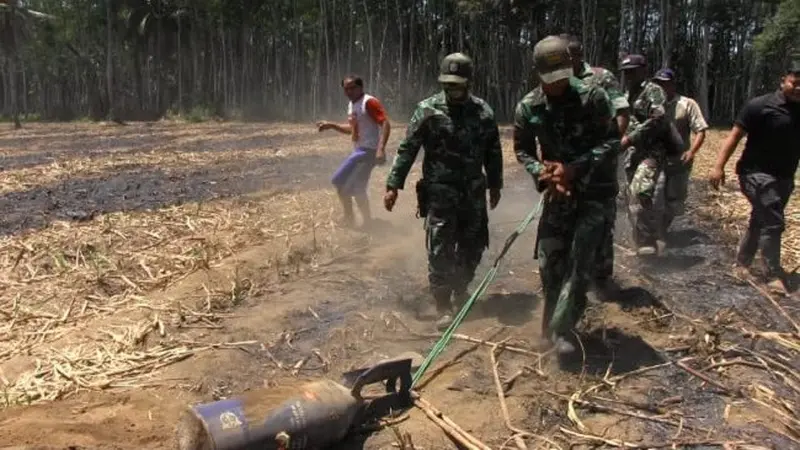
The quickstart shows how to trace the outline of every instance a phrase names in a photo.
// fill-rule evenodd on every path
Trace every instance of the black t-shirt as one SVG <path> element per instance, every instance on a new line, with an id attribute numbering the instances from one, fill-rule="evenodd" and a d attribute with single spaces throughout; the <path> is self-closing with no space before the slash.
<path id="1" fill-rule="evenodd" d="M 746 145 L 736 167 L 737 174 L 753 172 L 764 172 L 780 178 L 794 178 L 800 159 L 800 103 L 790 103 L 780 90 L 750 100 L 740 111 L 735 123 L 747 132 Z"/>

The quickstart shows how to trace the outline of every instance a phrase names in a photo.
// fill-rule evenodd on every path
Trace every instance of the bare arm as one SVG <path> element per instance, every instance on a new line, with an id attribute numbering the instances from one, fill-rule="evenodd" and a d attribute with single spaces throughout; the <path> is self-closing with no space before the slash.
<path id="1" fill-rule="evenodd" d="M 735 121 L 733 126 L 717 156 L 716 163 L 710 174 L 709 179 L 712 188 L 717 189 L 725 182 L 725 166 L 743 137 L 748 134 L 748 130 L 754 129 L 759 120 L 760 107 L 752 100 L 743 107 Z"/>
<path id="2" fill-rule="evenodd" d="M 327 129 L 332 129 L 340 133 L 349 135 L 352 134 L 352 126 L 348 123 L 340 124 L 327 122 L 323 126 L 320 131 Z"/>
<path id="3" fill-rule="evenodd" d="M 391 133 L 391 126 L 388 119 L 381 124 L 380 141 L 378 151 L 385 151 L 386 146 Z"/>
<path id="4" fill-rule="evenodd" d="M 705 140 L 706 134 L 706 130 L 702 130 L 695 134 L 690 151 L 694 155 L 699 151 Z"/>
<path id="5" fill-rule="evenodd" d="M 709 181 L 712 188 L 718 190 L 725 181 L 725 166 L 742 138 L 746 135 L 744 128 L 737 123 L 733 127 L 725 141 L 722 148 L 718 154 L 716 163 L 709 176 Z"/>
<path id="6" fill-rule="evenodd" d="M 706 121 L 698 104 L 692 99 L 688 99 L 689 105 L 688 112 L 689 114 L 690 126 L 695 135 L 693 139 L 691 147 L 688 151 L 688 155 L 684 157 L 684 161 L 691 161 L 704 143 L 708 126 Z"/>
<path id="7" fill-rule="evenodd" d="M 715 169 L 724 170 L 725 166 L 741 140 L 746 134 L 744 130 L 740 125 L 736 124 L 732 128 L 727 137 L 717 157 Z"/>

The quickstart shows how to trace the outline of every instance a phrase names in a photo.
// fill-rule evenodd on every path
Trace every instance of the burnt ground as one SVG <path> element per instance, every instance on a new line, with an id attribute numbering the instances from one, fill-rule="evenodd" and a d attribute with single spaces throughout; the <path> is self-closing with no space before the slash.
<path id="1" fill-rule="evenodd" d="M 498 376 L 509 384 L 505 399 L 512 425 L 531 434 L 528 448 L 543 448 L 544 438 L 561 446 L 651 448 L 736 448 L 736 442 L 776 449 L 800 448 L 796 413 L 800 390 L 797 334 L 773 304 L 749 285 L 739 285 L 727 274 L 731 263 L 730 240 L 690 213 L 675 223 L 667 256 L 647 262 L 629 255 L 625 220 L 619 220 L 616 275 L 621 291 L 607 302 L 591 302 L 580 328 L 581 353 L 564 361 L 506 350 L 498 355 Z M 221 320 L 205 330 L 167 327 L 166 340 L 239 343 L 201 353 L 164 369 L 132 388 L 79 392 L 52 403 L 6 409 L 0 413 L 0 426 L 9 444 L 63 448 L 169 448 L 179 413 L 191 402 L 213 400 L 264 387 L 281 386 L 325 376 L 335 379 L 344 371 L 409 349 L 425 354 L 434 343 L 432 323 L 415 317 L 418 304 L 427 300 L 422 222 L 412 218 L 410 192 L 402 191 L 398 212 L 378 212 L 382 226 L 372 231 L 340 231 L 340 251 L 333 257 L 306 258 L 291 269 L 277 269 L 267 263 L 275 243 L 255 243 L 219 268 L 195 274 L 169 292 L 186 298 L 200 292 L 201 279 L 217 279 L 220 273 L 234 269 L 253 289 L 223 313 Z M 437 376 L 423 382 L 422 396 L 494 450 L 514 444 L 500 409 L 488 347 L 455 338 L 429 372 Z M 499 276 L 467 318 L 457 333 L 533 351 L 539 339 L 541 300 L 536 262 L 532 259 L 535 224 L 518 239 L 502 263 Z M 537 201 L 528 177 L 514 173 L 511 161 L 504 198 L 490 219 L 491 243 L 475 281 L 480 281 L 506 238 Z M 396 427 L 410 434 L 419 449 L 454 448 L 449 438 L 417 409 Z M 367 436 L 354 436 L 337 448 L 392 449 L 395 434 L 386 429 Z M 327 177 L 332 168 L 316 164 L 305 168 L 303 179 Z M 797 318 L 797 299 L 779 300 L 787 314 Z M 378 169 L 372 185 L 375 203 L 386 167 Z M 302 247 L 313 254 L 316 243 Z"/>

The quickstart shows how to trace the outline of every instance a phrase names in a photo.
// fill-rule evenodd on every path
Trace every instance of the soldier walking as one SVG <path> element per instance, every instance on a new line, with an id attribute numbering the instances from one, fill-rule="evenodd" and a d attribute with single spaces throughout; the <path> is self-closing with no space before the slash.
<path id="1" fill-rule="evenodd" d="M 752 206 L 748 228 L 740 244 L 737 254 L 734 275 L 741 279 L 751 278 L 750 267 L 759 247 L 767 267 L 767 286 L 773 293 L 785 295 L 787 291 L 784 278 L 785 273 L 781 266 L 781 240 L 785 225 L 784 210 L 794 188 L 794 179 L 800 157 L 800 61 L 796 60 L 786 70 L 778 90 L 752 99 L 742 108 L 719 154 L 715 166 L 710 173 L 710 184 L 717 190 L 725 180 L 725 166 L 741 139 L 747 134 L 745 147 L 736 165 L 736 170 L 741 190 Z"/>
<path id="2" fill-rule="evenodd" d="M 566 40 L 550 35 L 534 46 L 534 61 L 541 84 L 522 99 L 516 106 L 514 125 L 514 149 L 517 159 L 533 177 L 537 190 L 547 196 L 538 228 L 536 257 L 539 261 L 541 279 L 545 300 L 542 328 L 542 336 L 546 343 L 554 345 L 559 353 L 569 353 L 576 349 L 568 338 L 585 309 L 587 289 L 594 271 L 599 241 L 604 237 L 618 189 L 614 156 L 619 152 L 620 133 L 613 119 L 614 111 L 609 96 L 603 88 L 585 83 L 575 78 Z"/>
<path id="3" fill-rule="evenodd" d="M 467 287 L 472 280 L 489 240 L 486 191 L 489 190 L 489 205 L 493 210 L 500 200 L 503 183 L 503 166 L 499 130 L 492 108 L 483 100 L 470 93 L 470 84 L 473 74 L 473 61 L 461 52 L 446 56 L 442 61 L 438 80 L 442 88 L 440 92 L 419 102 L 410 120 L 404 140 L 400 144 L 391 170 L 387 179 L 384 201 L 387 210 L 391 211 L 421 147 L 425 150 L 421 178 L 416 187 L 419 217 L 425 219 L 426 245 L 428 256 L 428 278 L 438 317 L 437 327 L 444 330 L 452 320 L 453 306 L 460 307 L 468 300 Z"/>
<path id="4" fill-rule="evenodd" d="M 674 73 L 669 67 L 658 71 L 653 79 L 665 92 L 667 99 L 665 106 L 666 116 L 674 125 L 681 137 L 683 147 L 667 154 L 665 169 L 665 212 L 663 229 L 668 230 L 674 218 L 684 214 L 690 179 L 694 159 L 704 142 L 708 125 L 698 104 L 694 99 L 677 93 Z M 694 140 L 690 135 L 694 132 Z"/>
<path id="5" fill-rule="evenodd" d="M 563 33 L 560 37 L 568 41 L 568 48 L 572 61 L 574 76 L 580 79 L 585 83 L 602 87 L 608 95 L 611 101 L 615 117 L 620 134 L 624 134 L 628 126 L 629 120 L 629 103 L 613 73 L 601 67 L 592 67 L 584 59 L 583 47 L 581 41 L 575 36 Z M 608 214 L 609 221 L 606 225 L 606 230 L 597 253 L 597 263 L 593 281 L 594 287 L 599 294 L 607 296 L 611 287 L 610 282 L 613 276 L 614 260 L 614 231 L 617 205 L 614 201 L 613 211 Z M 614 167 L 619 167 L 618 156 L 614 153 Z"/>
<path id="6" fill-rule="evenodd" d="M 621 66 L 628 89 L 628 101 L 632 106 L 629 126 L 621 141 L 622 148 L 625 152 L 624 161 L 626 180 L 625 193 L 629 219 L 631 223 L 634 242 L 638 256 L 661 254 L 666 246 L 666 231 L 663 227 L 665 210 L 664 190 L 665 182 L 664 166 L 667 153 L 674 147 L 678 146 L 679 137 L 665 115 L 666 94 L 660 86 L 647 79 L 647 70 L 646 59 L 641 55 L 628 55 L 622 62 Z"/>

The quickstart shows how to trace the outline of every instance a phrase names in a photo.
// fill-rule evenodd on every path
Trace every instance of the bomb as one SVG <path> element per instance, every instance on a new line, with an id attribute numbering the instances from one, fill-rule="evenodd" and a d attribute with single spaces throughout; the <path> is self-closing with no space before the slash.
<path id="1" fill-rule="evenodd" d="M 418 367 L 422 358 L 419 354 L 409 352 L 377 363 L 371 366 L 344 373 L 340 382 L 327 379 L 304 383 L 300 382 L 279 387 L 254 390 L 237 397 L 189 407 L 180 419 L 176 430 L 178 450 L 245 450 L 249 449 L 282 450 L 319 449 L 343 440 L 352 429 L 365 404 L 360 390 L 367 385 L 382 382 L 387 393 L 397 396 L 400 403 L 405 406 L 410 405 L 411 372 L 413 367 Z"/>

